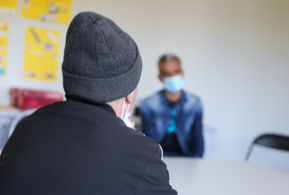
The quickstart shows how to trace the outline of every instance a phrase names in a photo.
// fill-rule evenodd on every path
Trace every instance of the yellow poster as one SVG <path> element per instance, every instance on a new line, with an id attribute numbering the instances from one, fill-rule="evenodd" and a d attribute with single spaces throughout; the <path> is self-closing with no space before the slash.
<path id="1" fill-rule="evenodd" d="M 8 33 L 8 23 L 6 22 L 0 21 L 0 76 L 5 74 L 6 70 L 7 60 L 7 51 Z"/>
<path id="2" fill-rule="evenodd" d="M 17 12 L 17 6 L 18 0 L 0 0 L 0 15 L 3 15 L 16 16 Z"/>
<path id="3" fill-rule="evenodd" d="M 43 29 L 31 27 L 27 27 L 26 32 L 25 48 L 24 61 L 23 78 L 26 79 L 38 80 L 49 81 L 56 81 L 57 75 L 57 71 L 59 55 L 60 35 L 59 31 Z"/>
<path id="4" fill-rule="evenodd" d="M 72 4 L 72 0 L 21 0 L 22 2 L 22 17 L 32 19 L 48 22 L 66 24 L 70 24 L 70 19 Z"/>

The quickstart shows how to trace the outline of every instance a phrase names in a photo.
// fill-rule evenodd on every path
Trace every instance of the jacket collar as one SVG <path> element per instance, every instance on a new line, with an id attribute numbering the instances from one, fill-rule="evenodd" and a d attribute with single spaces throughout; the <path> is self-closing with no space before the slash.
<path id="1" fill-rule="evenodd" d="M 71 95 L 67 94 L 65 95 L 67 100 L 75 101 L 91 105 L 96 106 L 113 114 L 116 115 L 115 111 L 113 109 L 110 105 L 106 104 L 107 103 L 100 102 L 86 98 L 75 95 Z"/>

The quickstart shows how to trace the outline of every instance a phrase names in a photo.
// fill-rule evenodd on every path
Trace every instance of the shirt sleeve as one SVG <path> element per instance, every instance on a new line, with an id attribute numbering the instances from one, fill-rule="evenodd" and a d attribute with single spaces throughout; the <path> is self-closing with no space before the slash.
<path id="1" fill-rule="evenodd" d="M 173 189 L 172 188 L 169 182 L 169 173 L 167 169 L 166 164 L 161 160 L 162 154 L 161 155 L 161 150 L 158 146 L 157 149 L 153 156 L 147 163 L 143 175 L 139 178 L 138 183 L 138 187 L 136 195 L 148 195 L 146 194 L 155 195 L 177 195 L 177 192 Z"/>
<path id="2" fill-rule="evenodd" d="M 203 113 L 202 104 L 203 103 L 199 102 L 196 112 L 195 120 L 191 128 L 191 147 L 190 151 L 191 151 L 189 155 L 193 157 L 201 157 L 203 156 L 204 148 L 203 128 L 202 121 Z"/>

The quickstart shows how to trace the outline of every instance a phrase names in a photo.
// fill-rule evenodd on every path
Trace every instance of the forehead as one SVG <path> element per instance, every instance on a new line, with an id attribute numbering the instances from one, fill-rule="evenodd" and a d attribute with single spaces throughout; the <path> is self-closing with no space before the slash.
<path id="1" fill-rule="evenodd" d="M 159 66 L 159 68 L 160 72 L 165 71 L 173 70 L 177 69 L 181 69 L 181 65 L 180 65 L 179 61 L 175 60 L 169 60 L 171 61 L 161 63 Z"/>

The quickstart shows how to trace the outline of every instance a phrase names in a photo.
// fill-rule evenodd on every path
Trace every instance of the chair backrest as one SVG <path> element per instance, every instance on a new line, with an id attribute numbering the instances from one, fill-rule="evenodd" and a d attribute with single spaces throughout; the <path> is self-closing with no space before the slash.
<path id="1" fill-rule="evenodd" d="M 257 144 L 257 145 L 261 145 L 267 147 L 283 150 L 289 151 L 289 137 L 280 135 L 272 134 L 265 134 L 256 138 L 250 147 L 246 157 L 246 161 L 248 161 L 254 145 Z"/>
<path id="2" fill-rule="evenodd" d="M 9 132 L 9 137 L 10 137 L 16 127 L 18 123 L 26 117 L 30 115 L 31 114 L 37 110 L 35 109 L 28 109 L 30 110 L 26 110 L 20 113 L 13 121 L 10 127 Z"/>

